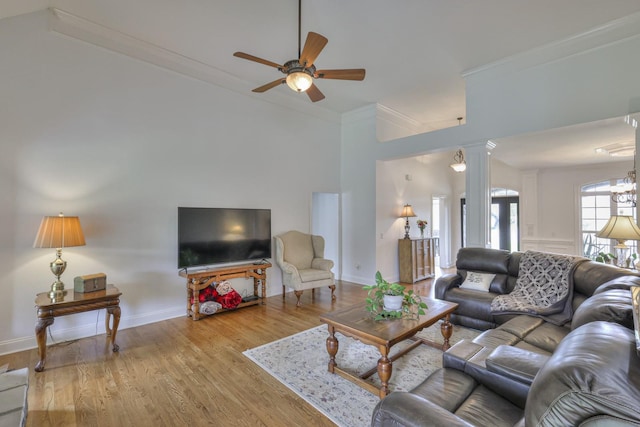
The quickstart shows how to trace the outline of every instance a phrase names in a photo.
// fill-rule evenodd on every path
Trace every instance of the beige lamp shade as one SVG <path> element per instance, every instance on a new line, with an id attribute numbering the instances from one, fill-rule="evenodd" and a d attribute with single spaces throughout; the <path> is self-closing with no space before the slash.
<path id="1" fill-rule="evenodd" d="M 85 246 L 85 240 L 78 216 L 64 216 L 61 214 L 58 216 L 46 216 L 42 219 L 34 244 L 34 248 L 58 248 L 80 246 Z"/>
<path id="2" fill-rule="evenodd" d="M 627 263 L 627 255 L 628 247 L 625 242 L 627 240 L 640 240 L 640 229 L 631 216 L 614 215 L 610 217 L 609 221 L 607 223 L 596 235 L 597 237 L 613 239 L 617 240 L 618 244 L 614 246 L 616 253 L 617 265 L 620 267 L 625 267 Z"/>
<path id="3" fill-rule="evenodd" d="M 618 240 L 621 243 L 627 240 L 640 240 L 640 228 L 635 222 L 632 216 L 615 215 L 610 217 L 607 224 L 595 235 L 600 238 L 606 238 Z"/>
<path id="4" fill-rule="evenodd" d="M 66 293 L 64 289 L 64 284 L 60 279 L 60 277 L 66 269 L 67 263 L 61 258 L 62 254 L 62 248 L 66 247 L 81 246 L 86 244 L 78 216 L 65 217 L 62 213 L 57 216 L 46 216 L 42 219 L 34 244 L 34 248 L 56 248 L 56 259 L 50 263 L 50 269 L 57 279 L 53 282 L 49 295 L 52 300 L 61 301 Z"/>
<path id="5" fill-rule="evenodd" d="M 412 206 L 408 204 L 406 204 L 405 206 L 404 204 L 400 217 L 405 218 L 411 217 L 415 217 L 417 216 L 414 212 Z"/>

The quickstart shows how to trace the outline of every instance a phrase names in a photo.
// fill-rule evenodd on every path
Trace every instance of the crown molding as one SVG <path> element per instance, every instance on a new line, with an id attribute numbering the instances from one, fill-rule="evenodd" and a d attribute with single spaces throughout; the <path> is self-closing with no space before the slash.
<path id="1" fill-rule="evenodd" d="M 413 134 L 417 134 L 423 132 L 424 124 L 412 118 L 386 106 L 381 104 L 377 104 L 377 118 L 388 122 L 405 129 Z"/>
<path id="2" fill-rule="evenodd" d="M 505 72 L 513 72 L 544 64 L 549 63 L 622 42 L 629 39 L 640 37 L 640 12 L 638 12 L 609 22 L 585 32 L 510 56 L 491 63 L 463 71 L 461 75 L 465 78 L 481 76 L 486 73 L 497 74 Z"/>
<path id="3" fill-rule="evenodd" d="M 49 8 L 49 30 L 146 62 L 201 81 L 215 85 L 252 98 L 258 101 L 269 103 L 334 123 L 340 123 L 341 118 L 340 114 L 317 105 L 310 104 L 306 99 L 292 97 L 277 93 L 263 94 L 256 94 L 251 91 L 251 84 L 227 72 L 213 66 L 115 30 L 101 25 L 57 8 Z"/>
<path id="4" fill-rule="evenodd" d="M 342 114 L 342 123 L 345 124 L 357 123 L 366 120 L 375 120 L 377 113 L 377 108 L 378 104 L 369 104 Z"/>

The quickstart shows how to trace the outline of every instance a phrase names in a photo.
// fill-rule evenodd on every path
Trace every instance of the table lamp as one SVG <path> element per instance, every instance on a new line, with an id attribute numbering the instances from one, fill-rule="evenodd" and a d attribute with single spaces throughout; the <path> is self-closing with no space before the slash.
<path id="1" fill-rule="evenodd" d="M 411 205 L 407 204 L 406 203 L 403 207 L 400 217 L 404 217 L 406 219 L 405 226 L 405 232 L 404 239 L 410 239 L 409 233 L 410 227 L 408 218 L 411 217 L 415 217 L 417 216 L 414 212 Z"/>
<path id="2" fill-rule="evenodd" d="M 596 235 L 596 237 L 614 239 L 618 241 L 618 244 L 614 246 L 616 251 L 617 265 L 620 267 L 624 267 L 626 262 L 628 247 L 625 243 L 626 240 L 640 240 L 640 229 L 634 220 L 632 216 L 615 215 L 610 217 L 607 223 Z"/>
<path id="3" fill-rule="evenodd" d="M 85 240 L 78 216 L 65 217 L 61 212 L 58 216 L 46 216 L 42 219 L 34 244 L 34 248 L 56 248 L 56 259 L 50 263 L 50 268 L 56 279 L 51 286 L 49 295 L 51 299 L 60 299 L 65 295 L 64 284 L 59 278 L 65 270 L 67 263 L 61 259 L 62 249 L 64 247 L 85 246 Z"/>

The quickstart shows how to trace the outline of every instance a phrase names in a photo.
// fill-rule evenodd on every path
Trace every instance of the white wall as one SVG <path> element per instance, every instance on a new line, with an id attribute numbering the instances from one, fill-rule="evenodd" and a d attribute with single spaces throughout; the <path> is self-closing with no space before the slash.
<path id="1" fill-rule="evenodd" d="M 432 214 L 432 197 L 436 195 L 451 194 L 453 189 L 451 184 L 453 172 L 449 165 L 451 157 L 448 152 L 401 159 L 377 162 L 376 175 L 376 215 L 377 219 L 376 226 L 377 246 L 376 253 L 378 269 L 387 280 L 399 281 L 398 252 L 398 240 L 404 237 L 405 219 L 398 217 L 404 204 L 411 204 L 417 217 L 409 218 L 410 228 L 410 237 L 415 238 L 419 237 L 420 233 L 415 221 L 419 219 L 428 220 L 428 226 L 425 230 L 425 236 L 431 236 Z"/>
<path id="2" fill-rule="evenodd" d="M 545 250 L 582 255 L 582 244 L 580 232 L 580 192 L 583 185 L 626 176 L 626 172 L 633 167 L 633 161 L 625 161 L 597 165 L 542 169 L 537 171 L 537 210 L 536 215 L 538 222 L 535 228 L 539 232 L 535 235 L 522 238 L 522 244 L 523 249 Z"/>
<path id="3" fill-rule="evenodd" d="M 309 230 L 311 196 L 314 191 L 339 192 L 340 123 L 317 119 L 183 76 L 47 30 L 47 13 L 42 12 L 0 20 L 0 139 L 3 153 L 0 157 L 0 189 L 3 201 L 0 207 L 0 254 L 4 264 L 0 277 L 4 305 L 0 315 L 0 354 L 34 346 L 34 294 L 47 290 L 54 278 L 47 265 L 54 259 L 55 250 L 31 248 L 42 215 L 79 215 L 88 245 L 62 251 L 68 267 L 62 278 L 72 288 L 74 276 L 102 272 L 123 292 L 121 328 L 185 314 L 185 283 L 177 274 L 177 206 L 271 208 L 273 235 L 290 229 Z M 51 329 L 55 340 L 95 334 L 96 312 L 57 318 Z M 268 295 L 281 292 L 280 271 L 275 267 L 268 270 Z M 233 283 L 241 289 L 246 282 Z"/>

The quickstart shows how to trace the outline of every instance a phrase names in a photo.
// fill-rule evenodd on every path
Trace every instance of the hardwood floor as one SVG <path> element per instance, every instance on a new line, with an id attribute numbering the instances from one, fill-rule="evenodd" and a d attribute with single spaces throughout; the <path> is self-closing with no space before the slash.
<path id="1" fill-rule="evenodd" d="M 259 305 L 219 314 L 195 322 L 186 316 L 139 327 L 120 330 L 117 335 L 120 353 L 112 353 L 104 332 L 97 336 L 48 346 L 46 369 L 38 374 L 33 369 L 38 359 L 37 349 L 0 356 L 0 366 L 8 363 L 10 369 L 30 367 L 29 410 L 27 426 L 285 426 L 330 426 L 335 425 L 315 409 L 243 355 L 242 351 L 276 340 L 321 324 L 318 317 L 322 313 L 363 301 L 365 294 L 360 285 L 338 281 L 336 292 L 337 300 L 331 303 L 329 289 L 317 289 L 313 299 L 309 290 L 303 294 L 301 307 L 297 307 L 293 292 L 288 293 L 284 301 L 281 295 L 268 298 L 266 305 Z M 432 279 L 415 284 L 414 288 L 424 295 L 430 295 Z"/>

